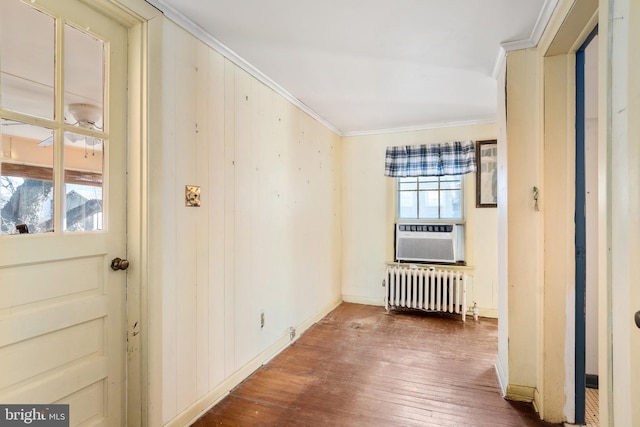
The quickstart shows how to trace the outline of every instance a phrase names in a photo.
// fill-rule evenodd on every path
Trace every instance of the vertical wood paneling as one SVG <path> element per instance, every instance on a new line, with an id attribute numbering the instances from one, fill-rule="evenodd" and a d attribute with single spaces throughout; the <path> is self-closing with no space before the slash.
<path id="1" fill-rule="evenodd" d="M 196 293 L 197 297 L 196 320 L 197 398 L 203 397 L 209 390 L 209 291 L 211 274 L 209 263 L 209 242 L 212 200 L 209 196 L 210 175 L 209 160 L 209 142 L 211 138 L 207 122 L 210 116 L 209 103 L 211 88 L 209 84 L 209 48 L 202 43 L 198 43 L 196 47 L 196 77 L 195 81 L 196 93 L 195 117 L 196 121 L 196 159 L 196 180 L 193 184 L 201 186 L 201 207 L 195 208 L 197 216 L 196 228 L 197 232 L 196 259 Z"/>
<path id="2" fill-rule="evenodd" d="M 163 199 L 163 229 L 166 234 L 162 250 L 163 306 L 162 324 L 163 362 L 162 376 L 163 392 L 162 418 L 165 423 L 177 414 L 177 312 L 176 308 L 177 266 L 174 262 L 166 262 L 176 259 L 176 207 L 172 197 L 166 197 L 166 193 L 175 195 L 176 166 L 174 162 L 176 148 L 175 137 L 175 119 L 174 110 L 178 89 L 174 82 L 176 82 L 176 49 L 177 27 L 167 24 L 164 28 L 165 33 L 164 48 L 163 75 L 164 79 L 163 86 L 163 162 L 160 166 L 163 171 L 163 183 L 162 187 Z"/>
<path id="3" fill-rule="evenodd" d="M 225 316 L 224 323 L 225 335 L 224 339 L 225 361 L 225 377 L 230 375 L 236 370 L 235 359 L 235 346 L 234 297 L 235 269 L 234 261 L 235 247 L 234 235 L 235 231 L 235 171 L 234 167 L 235 157 L 235 112 L 235 67 L 229 60 L 224 61 L 224 93 L 225 111 L 224 118 L 225 122 L 224 149 L 225 164 L 224 169 L 225 176 L 224 199 L 225 207 L 224 226 L 225 264 L 224 269 L 225 291 L 224 298 Z"/>
<path id="4" fill-rule="evenodd" d="M 180 96 L 176 98 L 174 114 L 176 120 L 175 143 L 177 148 L 175 153 L 176 175 L 173 203 L 177 206 L 176 214 L 176 260 L 178 267 L 176 300 L 177 304 L 177 412 L 184 410 L 197 399 L 197 275 L 197 247 L 199 228 L 197 208 L 185 207 L 185 185 L 197 183 L 196 110 L 197 95 L 203 88 L 196 88 L 196 56 L 197 44 L 192 36 L 181 30 L 178 35 L 176 57 L 177 68 L 176 73 L 176 82 L 180 82 Z"/>
<path id="5" fill-rule="evenodd" d="M 254 341 L 257 346 L 258 351 L 262 351 L 267 345 L 266 337 L 267 320 L 265 312 L 265 327 L 260 328 L 260 313 L 265 311 L 265 267 L 264 259 L 269 250 L 264 246 L 264 230 L 269 226 L 262 223 L 261 195 L 262 191 L 261 150 L 263 143 L 268 140 L 265 134 L 263 101 L 265 94 L 263 90 L 264 85 L 252 78 L 252 97 L 253 101 L 251 105 L 252 129 L 252 164 L 251 168 L 252 180 L 252 192 L 251 196 L 252 206 L 251 221 L 253 225 L 252 248 L 252 258 L 254 267 L 251 271 L 252 290 L 256 302 L 255 306 L 256 314 L 255 320 L 256 334 Z"/>
<path id="6" fill-rule="evenodd" d="M 247 363 L 251 358 L 253 331 L 258 322 L 252 322 L 248 313 L 255 313 L 252 291 L 251 269 L 246 267 L 253 265 L 252 250 L 251 198 L 252 194 L 251 166 L 252 150 L 251 144 L 252 128 L 251 106 L 253 99 L 251 92 L 251 77 L 245 72 L 236 68 L 235 73 L 235 169 L 235 184 L 234 188 L 235 206 L 235 257 L 234 316 L 236 329 L 235 338 L 235 362 L 238 367 Z"/>
<path id="7" fill-rule="evenodd" d="M 256 250 L 259 254 L 256 266 L 260 273 L 260 278 L 256 282 L 254 288 L 257 296 L 261 302 L 260 310 L 264 310 L 265 316 L 265 326 L 260 331 L 260 340 L 263 348 L 277 338 L 285 328 L 279 308 L 282 296 L 280 292 L 274 292 L 278 279 L 276 273 L 281 266 L 277 263 L 269 262 L 270 257 L 281 254 L 277 246 L 282 236 L 276 225 L 277 212 L 274 208 L 274 204 L 278 197 L 280 189 L 277 183 L 279 171 L 277 170 L 278 148 L 279 139 L 275 137 L 274 131 L 277 115 L 273 103 L 273 91 L 261 84 L 257 89 L 257 97 L 258 119 L 253 123 L 257 126 L 259 138 L 255 143 L 254 150 L 254 157 L 258 166 L 257 179 L 259 183 L 259 193 L 257 197 L 257 203 L 261 207 L 255 229 L 258 236 Z"/>
<path id="8" fill-rule="evenodd" d="M 209 50 L 209 103 L 207 122 L 209 133 L 209 157 L 210 231 L 209 240 L 210 244 L 209 259 L 210 273 L 209 284 L 210 288 L 209 299 L 209 389 L 213 388 L 225 379 L 225 318 L 226 314 L 225 295 L 226 274 L 225 265 L 225 226 L 226 222 L 225 201 L 225 116 L 225 60 L 219 53 Z"/>
<path id="9" fill-rule="evenodd" d="M 339 257 L 334 253 L 340 242 L 333 215 L 340 210 L 335 180 L 337 170 L 331 147 L 339 138 L 229 61 L 172 24 L 165 33 L 164 120 L 165 162 L 164 185 L 172 190 L 165 203 L 167 222 L 164 236 L 170 247 L 164 250 L 165 267 L 163 304 L 163 420 L 174 422 L 200 404 L 198 399 L 211 399 L 211 392 L 251 360 L 286 336 L 290 326 L 298 326 L 339 297 Z M 186 184 L 201 185 L 202 207 L 184 208 L 184 188 Z M 265 327 L 260 329 L 260 313 L 265 310 Z"/>
<path id="10" fill-rule="evenodd" d="M 269 283 L 270 291 L 279 296 L 279 302 L 272 301 L 271 310 L 266 309 L 266 315 L 274 324 L 276 330 L 285 331 L 288 326 L 290 300 L 291 294 L 287 289 L 287 285 L 290 281 L 290 271 L 293 267 L 287 260 L 292 259 L 289 251 L 292 246 L 290 240 L 290 232 L 294 225 L 290 220 L 291 210 L 287 208 L 287 200 L 289 192 L 287 187 L 289 170 L 285 124 L 287 120 L 283 107 L 284 101 L 277 96 L 272 96 L 271 101 L 272 112 L 270 119 L 272 123 L 272 137 L 268 148 L 267 158 L 264 164 L 265 173 L 272 177 L 270 181 L 270 196 L 265 203 L 269 212 L 269 222 L 271 245 L 271 260 L 274 254 L 280 260 L 271 264 L 272 272 Z"/>
<path id="11" fill-rule="evenodd" d="M 167 181 L 164 168 L 167 145 L 164 120 L 148 128 L 148 144 L 142 144 L 147 155 L 147 163 L 143 168 L 141 179 L 147 191 L 147 209 L 142 216 L 148 223 L 148 227 L 141 237 L 142 249 L 141 265 L 147 265 L 148 281 L 141 288 L 142 313 L 147 313 L 141 319 L 148 332 L 139 339 L 148 345 L 141 347 L 141 360 L 147 360 L 147 370 L 142 369 L 142 376 L 147 385 L 147 398 L 141 409 L 142 416 L 147 415 L 148 425 L 163 425 L 170 411 L 168 400 L 167 372 L 169 365 L 167 319 L 170 314 L 167 309 L 167 293 L 165 293 L 169 278 L 164 274 L 168 270 L 164 255 L 166 243 L 169 238 L 166 217 L 164 198 L 164 191 Z M 166 98 L 169 92 L 164 89 L 165 85 L 164 76 L 151 70 L 164 70 L 167 63 L 167 56 L 165 52 L 168 36 L 165 32 L 167 21 L 160 19 L 152 19 L 147 25 L 148 43 L 148 118 L 150 122 L 165 116 L 166 103 L 158 101 Z"/>

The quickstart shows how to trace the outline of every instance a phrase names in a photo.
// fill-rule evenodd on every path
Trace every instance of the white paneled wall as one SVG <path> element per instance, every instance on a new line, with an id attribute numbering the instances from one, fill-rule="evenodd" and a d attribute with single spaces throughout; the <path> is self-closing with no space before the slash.
<path id="1" fill-rule="evenodd" d="M 166 19 L 162 26 L 162 141 L 150 141 L 151 176 L 162 176 L 162 185 L 150 185 L 151 197 L 160 211 L 150 214 L 161 216 L 160 229 L 152 229 L 150 233 L 161 233 L 162 248 L 149 248 L 153 265 L 162 265 L 162 273 L 151 286 L 162 286 L 162 424 L 183 425 L 221 396 L 241 378 L 242 372 L 287 343 L 290 327 L 298 328 L 324 313 L 340 300 L 340 138 L 200 41 Z M 201 186 L 201 208 L 184 207 L 185 184 Z M 260 327 L 260 312 L 265 314 L 265 327 Z"/>

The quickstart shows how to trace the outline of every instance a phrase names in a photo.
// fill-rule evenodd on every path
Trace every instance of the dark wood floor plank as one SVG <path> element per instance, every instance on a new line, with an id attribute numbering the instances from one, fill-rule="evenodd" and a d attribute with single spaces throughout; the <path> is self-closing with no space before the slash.
<path id="1" fill-rule="evenodd" d="M 550 426 L 540 420 L 530 404 L 506 401 L 501 396 L 494 367 L 497 349 L 497 321 L 493 319 L 463 322 L 456 316 L 403 312 L 385 313 L 384 308 L 344 303 L 311 328 L 288 348 L 248 378 L 194 424 L 195 427 L 218 426 L 313 426 L 352 427 L 356 426 L 456 427 L 460 426 L 493 427 Z"/>

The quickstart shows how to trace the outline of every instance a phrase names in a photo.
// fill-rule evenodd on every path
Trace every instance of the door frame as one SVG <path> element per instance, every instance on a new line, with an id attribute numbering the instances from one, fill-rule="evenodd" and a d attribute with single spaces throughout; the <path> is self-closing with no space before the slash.
<path id="1" fill-rule="evenodd" d="M 575 211 L 575 351 L 575 424 L 585 424 L 586 362 L 586 248 L 586 214 L 585 210 L 586 198 L 585 133 L 586 118 L 585 113 L 585 50 L 599 32 L 597 24 L 576 52 L 576 107 L 575 124 L 576 128 Z"/>
<path id="2" fill-rule="evenodd" d="M 543 203 L 545 236 L 544 263 L 543 267 L 545 272 L 542 323 L 542 348 L 539 381 L 540 396 L 536 401 L 542 418 L 549 421 L 575 423 L 579 410 L 576 406 L 576 365 L 576 358 L 585 351 L 577 349 L 576 334 L 580 326 L 575 324 L 577 307 L 575 222 L 576 174 L 576 54 L 598 22 L 598 2 L 594 0 L 574 1 L 563 2 L 553 27 L 549 27 L 538 46 L 541 50 L 542 62 L 541 83 L 544 138 L 544 179 L 546 190 Z M 559 317 L 558 310 L 561 306 L 566 310 Z M 564 320 L 562 331 L 558 330 L 560 320 Z"/>
<path id="3" fill-rule="evenodd" d="M 148 306 L 148 259 L 147 254 L 149 205 L 148 182 L 148 171 L 149 93 L 150 68 L 149 63 L 149 21 L 162 15 L 159 11 L 144 1 L 138 0 L 80 0 L 128 29 L 128 103 L 127 126 L 127 192 L 126 239 L 127 257 L 131 264 L 127 271 L 126 308 L 127 335 L 126 360 L 126 411 L 127 425 L 147 426 L 154 424 L 149 419 L 149 396 L 150 392 L 148 350 L 149 337 Z"/>

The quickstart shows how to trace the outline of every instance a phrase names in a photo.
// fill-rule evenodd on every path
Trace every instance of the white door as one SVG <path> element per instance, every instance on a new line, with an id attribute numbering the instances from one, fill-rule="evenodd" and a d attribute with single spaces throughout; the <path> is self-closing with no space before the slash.
<path id="1" fill-rule="evenodd" d="M 78 0 L 0 0 L 0 138 L 0 326 L 0 403 L 5 404 L 70 404 L 70 425 L 123 425 L 125 418 L 125 385 L 126 328 L 125 313 L 126 271 L 111 269 L 113 258 L 126 258 L 126 110 L 127 30 Z"/>

